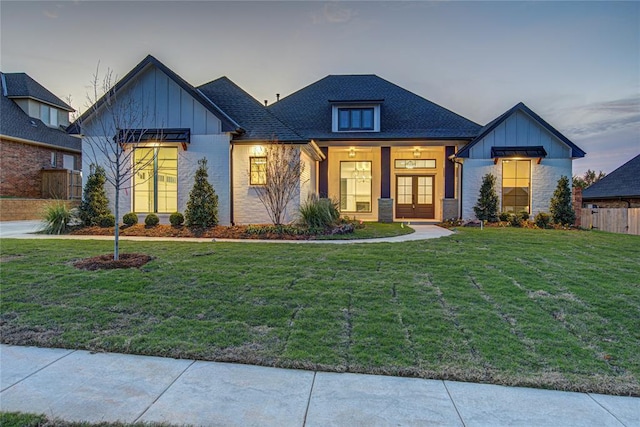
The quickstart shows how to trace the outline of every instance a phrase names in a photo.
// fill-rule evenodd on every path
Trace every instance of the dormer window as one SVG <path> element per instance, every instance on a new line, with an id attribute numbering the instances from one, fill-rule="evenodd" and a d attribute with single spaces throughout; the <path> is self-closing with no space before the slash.
<path id="1" fill-rule="evenodd" d="M 58 111 L 57 109 L 41 103 L 40 108 L 40 118 L 42 122 L 51 127 L 58 127 L 59 124 L 58 119 Z"/>
<path id="2" fill-rule="evenodd" d="M 360 130 L 361 131 L 368 130 L 370 131 L 374 129 L 374 108 L 338 108 L 338 130 L 341 131 Z"/>
<path id="3" fill-rule="evenodd" d="M 333 109 L 332 132 L 380 132 L 380 105 L 352 105 L 343 105 L 333 105 Z"/>

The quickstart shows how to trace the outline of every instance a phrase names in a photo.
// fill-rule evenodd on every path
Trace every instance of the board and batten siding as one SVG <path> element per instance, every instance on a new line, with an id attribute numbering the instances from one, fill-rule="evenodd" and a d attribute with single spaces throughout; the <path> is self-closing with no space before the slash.
<path id="1" fill-rule="evenodd" d="M 571 148 L 565 144 L 525 113 L 518 111 L 503 122 L 474 145 L 469 152 L 469 158 L 465 159 L 463 165 L 462 192 L 462 218 L 468 220 L 476 218 L 473 209 L 477 202 L 483 177 L 490 172 L 496 177 L 496 189 L 499 199 L 499 211 L 501 211 L 502 161 L 495 163 L 491 156 L 491 146 L 543 146 L 547 153 L 547 157 L 543 158 L 538 165 L 536 159 L 531 159 L 531 217 L 540 212 L 549 212 L 549 205 L 559 179 L 563 176 L 572 177 L 572 170 Z"/>

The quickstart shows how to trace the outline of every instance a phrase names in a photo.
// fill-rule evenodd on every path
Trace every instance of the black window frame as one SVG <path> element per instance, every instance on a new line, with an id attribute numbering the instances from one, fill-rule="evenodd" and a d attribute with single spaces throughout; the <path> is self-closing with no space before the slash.
<path id="1" fill-rule="evenodd" d="M 337 113 L 337 117 L 338 125 L 337 127 L 338 131 L 375 131 L 375 107 L 339 107 Z M 364 127 L 363 125 L 364 111 L 370 111 L 371 115 L 371 127 Z M 352 114 L 355 112 L 359 112 L 360 124 L 362 124 L 358 127 L 352 126 Z M 348 111 L 348 124 L 345 125 L 341 119 L 341 112 Z"/>

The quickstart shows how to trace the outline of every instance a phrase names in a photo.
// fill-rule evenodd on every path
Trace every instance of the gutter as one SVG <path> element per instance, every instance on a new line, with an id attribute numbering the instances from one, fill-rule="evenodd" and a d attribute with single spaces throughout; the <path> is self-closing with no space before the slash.
<path id="1" fill-rule="evenodd" d="M 49 148 L 81 154 L 82 150 L 78 150 L 71 148 L 45 143 L 40 142 L 16 137 L 5 135 L 0 134 L 0 138 L 10 141 L 15 142 L 22 143 L 30 145 L 39 146 Z"/>

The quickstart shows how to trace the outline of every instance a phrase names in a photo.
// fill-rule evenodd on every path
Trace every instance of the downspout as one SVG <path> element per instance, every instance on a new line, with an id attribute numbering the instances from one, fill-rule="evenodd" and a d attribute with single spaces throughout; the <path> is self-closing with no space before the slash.
<path id="1" fill-rule="evenodd" d="M 233 149 L 234 145 L 230 142 L 230 154 L 229 158 L 230 164 L 229 168 L 230 170 L 230 198 L 229 196 L 230 204 L 229 208 L 230 216 L 230 223 L 233 227 L 234 223 L 234 183 L 233 176 L 234 178 L 233 169 Z"/>

